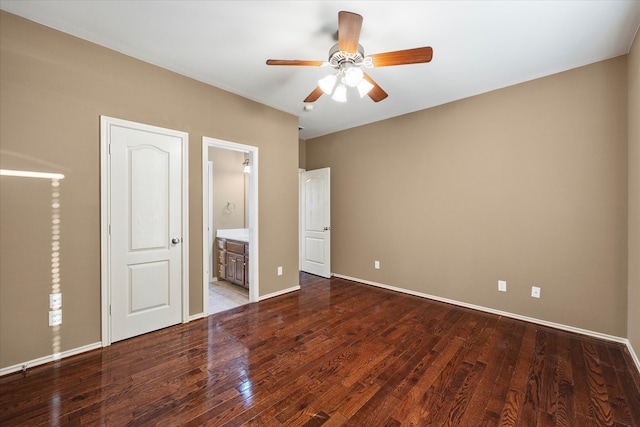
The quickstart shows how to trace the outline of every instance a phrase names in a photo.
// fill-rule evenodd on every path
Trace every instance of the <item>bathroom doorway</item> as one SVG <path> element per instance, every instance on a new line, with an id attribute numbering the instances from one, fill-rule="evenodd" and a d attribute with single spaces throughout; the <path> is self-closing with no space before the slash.
<path id="1" fill-rule="evenodd" d="M 203 261 L 203 315 L 205 316 L 258 300 L 259 279 L 257 269 L 258 264 L 257 199 L 258 148 L 241 144 L 204 137 L 203 142 Z M 236 262 L 241 273 L 236 277 L 233 273 Z M 236 254 L 238 245 L 247 253 Z M 227 242 L 230 248 L 227 255 Z"/>

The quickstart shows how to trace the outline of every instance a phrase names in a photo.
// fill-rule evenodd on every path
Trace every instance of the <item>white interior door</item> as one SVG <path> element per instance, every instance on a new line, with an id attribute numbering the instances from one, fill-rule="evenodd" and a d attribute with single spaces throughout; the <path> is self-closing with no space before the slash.
<path id="1" fill-rule="evenodd" d="M 330 201 L 330 168 L 324 168 L 301 173 L 301 244 L 301 269 L 306 272 L 328 278 L 331 276 L 331 254 L 330 250 L 331 242 Z"/>
<path id="2" fill-rule="evenodd" d="M 187 134 L 180 132 L 111 119 L 106 125 L 108 129 L 110 186 L 109 191 L 109 226 L 110 342 L 117 341 L 179 323 L 183 320 L 183 265 L 183 156 Z"/>

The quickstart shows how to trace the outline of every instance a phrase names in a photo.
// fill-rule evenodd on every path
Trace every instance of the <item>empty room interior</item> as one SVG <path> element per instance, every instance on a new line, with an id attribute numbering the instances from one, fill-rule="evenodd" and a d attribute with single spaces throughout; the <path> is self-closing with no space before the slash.
<path id="1" fill-rule="evenodd" d="M 0 425 L 496 425 L 511 426 L 582 425 L 640 426 L 640 1 L 337 2 L 215 1 L 0 1 Z"/>

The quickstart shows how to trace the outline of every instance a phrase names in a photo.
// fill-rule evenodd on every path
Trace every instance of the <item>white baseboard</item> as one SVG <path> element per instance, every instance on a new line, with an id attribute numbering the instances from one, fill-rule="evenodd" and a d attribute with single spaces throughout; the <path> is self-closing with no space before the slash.
<path id="1" fill-rule="evenodd" d="M 259 301 L 265 300 L 271 298 L 291 292 L 297 291 L 300 290 L 300 286 L 296 284 L 296 286 L 272 293 L 264 295 L 259 297 Z"/>
<path id="2" fill-rule="evenodd" d="M 333 276 L 378 287 L 446 303 L 525 321 L 585 335 L 625 344 L 639 372 L 640 372 L 640 359 L 628 339 L 556 323 L 502 311 L 427 294 L 396 287 L 366 280 L 338 274 L 333 274 Z M 102 343 L 98 342 L 66 351 L 45 356 L 4 368 L 0 368 L 0 376 L 5 375 L 75 355 L 102 347 Z M 300 286 L 298 285 L 260 297 L 260 301 L 288 293 L 300 290 Z M 189 321 L 197 320 L 204 317 L 202 312 L 189 317 Z"/>
<path id="3" fill-rule="evenodd" d="M 626 344 L 629 352 L 631 356 L 634 361 L 639 372 L 640 372 L 640 358 L 638 357 L 638 353 L 635 352 L 629 340 L 625 340 L 627 341 Z"/>
<path id="4" fill-rule="evenodd" d="M 338 274 L 333 275 L 337 277 L 395 291 L 438 301 L 485 312 L 538 324 L 566 331 L 594 337 L 610 341 L 626 344 L 632 354 L 635 358 L 637 364 L 637 358 L 632 351 L 628 340 L 625 338 L 557 323 L 503 311 L 450 299 L 383 284 Z"/>
<path id="5" fill-rule="evenodd" d="M 90 344 L 73 349 L 49 355 L 0 369 L 0 376 L 16 372 L 40 365 L 44 364 L 89 351 L 102 348 L 102 342 L 98 342 L 96 343 Z"/>
<path id="6" fill-rule="evenodd" d="M 188 323 L 189 322 L 203 318 L 204 318 L 204 314 L 205 313 L 201 312 L 194 315 L 190 315 L 188 319 Z"/>

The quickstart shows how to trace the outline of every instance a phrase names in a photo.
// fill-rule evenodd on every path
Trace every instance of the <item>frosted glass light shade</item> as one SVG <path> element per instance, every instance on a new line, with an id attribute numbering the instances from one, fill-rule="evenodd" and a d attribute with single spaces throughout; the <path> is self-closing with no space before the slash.
<path id="1" fill-rule="evenodd" d="M 334 93 L 332 97 L 332 99 L 338 102 L 346 102 L 347 100 L 347 89 L 345 85 L 341 83 L 335 88 Z"/>
<path id="2" fill-rule="evenodd" d="M 356 87 L 363 79 L 364 75 L 363 71 L 359 68 L 347 68 L 344 74 L 344 83 L 351 87 Z"/>
<path id="3" fill-rule="evenodd" d="M 336 82 L 337 79 L 335 75 L 328 75 L 318 81 L 318 84 L 321 89 L 325 94 L 329 95 L 332 93 L 335 86 Z"/>
<path id="4" fill-rule="evenodd" d="M 370 90 L 375 86 L 368 81 L 363 79 L 358 83 L 357 88 L 361 98 L 368 94 Z"/>

